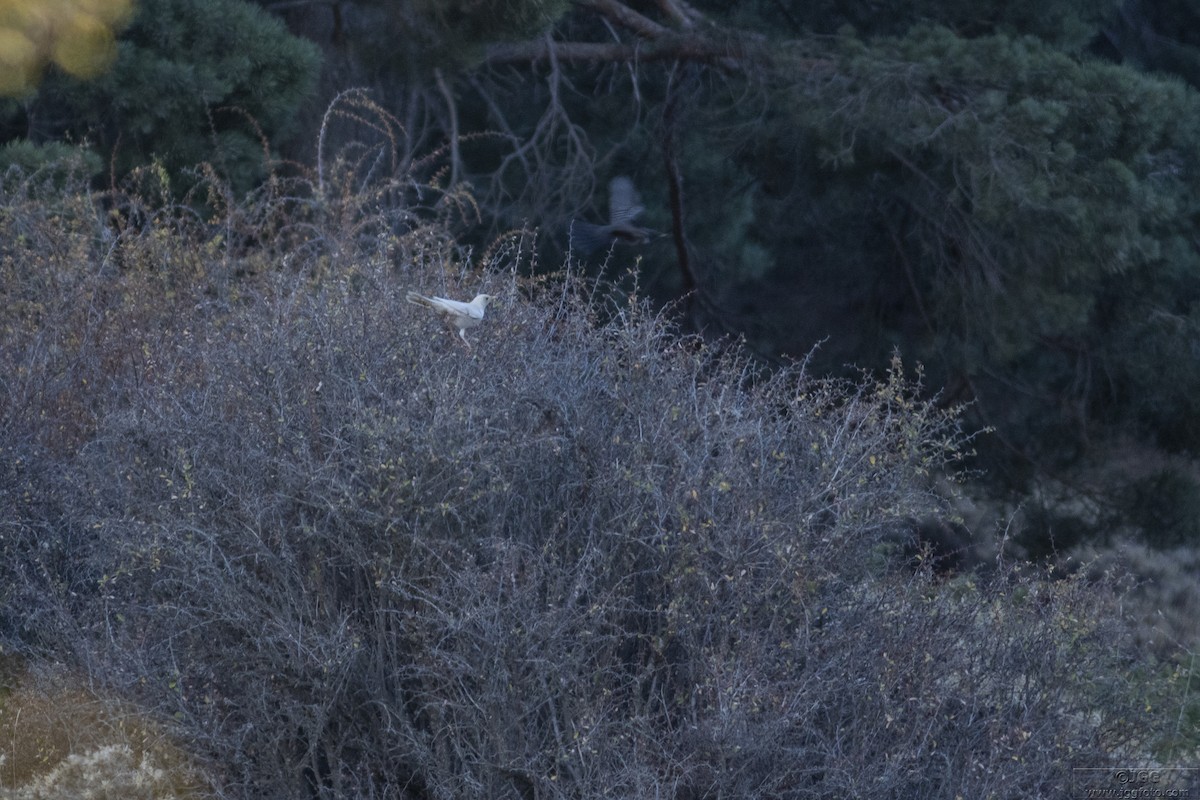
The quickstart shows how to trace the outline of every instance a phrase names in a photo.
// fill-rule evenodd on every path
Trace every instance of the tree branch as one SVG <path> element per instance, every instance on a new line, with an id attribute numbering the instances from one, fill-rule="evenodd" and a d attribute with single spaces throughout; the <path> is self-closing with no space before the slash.
<path id="1" fill-rule="evenodd" d="M 667 174 L 672 221 L 672 237 L 676 250 L 678 267 L 680 271 L 683 294 L 690 310 L 695 298 L 694 293 L 697 288 L 697 281 L 691 265 L 687 244 L 684 222 L 682 182 L 682 178 L 675 151 L 677 91 L 673 89 L 668 95 L 663 117 L 663 153 L 664 167 Z"/>
<path id="2" fill-rule="evenodd" d="M 460 141 L 456 100 L 439 68 L 434 70 L 435 82 L 446 103 L 449 117 L 450 135 L 451 169 L 450 181 L 448 185 L 452 188 L 457 187 L 461 173 L 461 160 L 459 147 Z"/>
<path id="3" fill-rule="evenodd" d="M 491 45 L 486 50 L 486 61 L 491 64 L 538 62 L 553 58 L 558 61 L 576 63 L 599 63 L 644 62 L 670 60 L 713 62 L 731 59 L 739 61 L 748 58 L 748 53 L 737 46 L 724 42 L 719 43 L 697 37 L 672 35 L 668 38 L 639 44 L 568 42 L 554 42 L 543 39 L 532 41 Z"/>
<path id="4" fill-rule="evenodd" d="M 662 11 L 677 27 L 690 30 L 699 22 L 704 20 L 704 16 L 689 5 L 685 0 L 658 0 L 658 5 Z"/>
<path id="5" fill-rule="evenodd" d="M 657 0 L 662 11 L 678 28 L 667 27 L 633 10 L 618 0 L 576 0 L 579 4 L 595 11 L 638 37 L 634 43 L 555 41 L 548 36 L 531 41 L 489 44 L 485 52 L 485 62 L 492 65 L 549 61 L 572 63 L 621 63 L 667 61 L 683 61 L 704 63 L 732 70 L 744 70 L 753 65 L 761 66 L 771 59 L 765 37 L 741 31 L 730 31 L 724 36 L 712 37 L 701 34 L 697 25 L 705 19 L 684 0 Z M 792 60 L 793 66 L 817 69 L 829 66 L 824 59 L 805 59 L 803 64 Z"/>
<path id="6" fill-rule="evenodd" d="M 631 9 L 616 0 L 582 0 L 581 5 L 590 6 L 621 26 L 645 38 L 656 39 L 672 35 L 672 30 Z"/>

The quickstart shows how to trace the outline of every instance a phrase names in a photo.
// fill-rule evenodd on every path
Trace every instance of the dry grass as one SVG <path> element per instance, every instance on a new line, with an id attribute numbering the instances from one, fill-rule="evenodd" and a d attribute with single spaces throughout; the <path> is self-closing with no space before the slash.
<path id="1" fill-rule="evenodd" d="M 19 681 L 8 680 L 0 704 L 0 795 L 8 800 L 36 800 L 67 797 L 80 798 L 194 798 L 208 796 L 194 764 L 162 731 L 160 726 L 131 706 L 93 693 L 79 676 L 61 672 L 56 675 L 26 675 Z"/>

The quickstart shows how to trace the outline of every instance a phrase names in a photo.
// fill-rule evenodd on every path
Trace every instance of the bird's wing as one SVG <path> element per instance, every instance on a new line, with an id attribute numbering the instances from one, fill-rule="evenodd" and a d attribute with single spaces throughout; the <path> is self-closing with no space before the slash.
<path id="1" fill-rule="evenodd" d="M 617 176 L 612 179 L 609 185 L 609 195 L 610 225 L 617 226 L 631 224 L 644 209 L 640 204 L 640 197 L 631 179 L 625 176 Z"/>
<path id="2" fill-rule="evenodd" d="M 476 304 L 453 300 L 435 296 L 430 299 L 435 306 L 444 312 L 471 319 L 480 320 L 483 318 L 483 308 Z"/>
<path id="3" fill-rule="evenodd" d="M 580 220 L 573 220 L 571 224 L 570 235 L 571 248 L 586 256 L 607 247 L 612 243 L 611 227 L 607 226 L 601 226 Z"/>
<path id="4" fill-rule="evenodd" d="M 468 312 L 471 318 L 475 320 L 481 320 L 485 317 L 485 312 L 488 299 L 482 295 L 477 295 L 471 302 L 467 304 Z"/>

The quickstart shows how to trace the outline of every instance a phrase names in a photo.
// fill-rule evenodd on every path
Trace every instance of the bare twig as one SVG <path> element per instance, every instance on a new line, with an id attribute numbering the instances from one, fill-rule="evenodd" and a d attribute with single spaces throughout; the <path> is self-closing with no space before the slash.
<path id="1" fill-rule="evenodd" d="M 434 70 L 435 79 L 439 90 L 445 100 L 450 128 L 449 133 L 449 139 L 451 166 L 449 186 L 454 187 L 460 183 L 461 163 L 458 119 L 456 102 L 452 92 L 445 79 L 442 70 L 439 68 Z"/>
<path id="2" fill-rule="evenodd" d="M 595 9 L 619 25 L 645 38 L 654 39 L 665 37 L 672 34 L 672 30 L 631 9 L 623 3 L 612 0 L 585 0 L 582 4 Z"/>

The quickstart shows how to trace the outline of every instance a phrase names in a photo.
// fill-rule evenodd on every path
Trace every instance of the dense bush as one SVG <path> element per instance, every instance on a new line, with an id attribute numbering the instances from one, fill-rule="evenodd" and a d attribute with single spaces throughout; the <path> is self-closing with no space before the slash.
<path id="1" fill-rule="evenodd" d="M 229 797 L 678 797 L 1038 797 L 1061 793 L 1076 766 L 1101 767 L 1160 751 L 1156 713 L 1132 678 L 1108 589 L 1079 578 L 1055 582 L 1001 568 L 995 580 L 935 578 L 928 570 L 878 563 L 885 531 L 900 520 L 940 513 L 931 479 L 969 445 L 951 414 L 919 399 L 897 360 L 887 378 L 849 383 L 813 380 L 797 367 L 763 375 L 736 350 L 682 338 L 634 297 L 620 300 L 567 277 L 555 282 L 522 280 L 523 239 L 507 239 L 469 265 L 428 226 L 393 233 L 401 264 L 380 257 L 371 236 L 332 239 L 314 223 L 277 228 L 298 258 L 264 272 L 262 258 L 214 246 L 208 230 L 161 215 L 111 241 L 83 193 L 54 195 L 9 182 L 0 196 L 3 288 L 0 359 L 0 636 L 11 645 L 64 658 L 177 725 Z M 497 296 L 470 352 L 404 295 L 409 288 L 459 297 L 483 290 Z"/>

